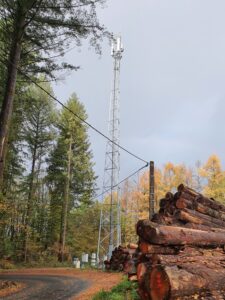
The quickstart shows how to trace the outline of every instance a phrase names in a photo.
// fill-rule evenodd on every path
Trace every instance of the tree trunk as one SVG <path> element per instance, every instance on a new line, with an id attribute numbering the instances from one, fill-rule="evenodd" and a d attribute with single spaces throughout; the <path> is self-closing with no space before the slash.
<path id="1" fill-rule="evenodd" d="M 22 38 L 24 30 L 25 20 L 25 15 L 22 10 L 18 4 L 17 15 L 14 24 L 13 40 L 11 46 L 10 55 L 9 53 L 7 72 L 7 77 L 4 95 L 1 111 L 0 118 L 0 190 L 2 190 L 3 184 L 3 177 L 5 161 L 7 149 L 7 144 L 11 119 L 12 115 L 14 95 L 15 93 L 16 80 L 17 76 L 17 69 L 20 61 L 21 51 Z"/>
<path id="2" fill-rule="evenodd" d="M 24 232 L 25 230 L 24 247 L 24 261 L 26 264 L 27 260 L 27 255 L 28 247 L 30 223 L 32 208 L 32 202 L 34 191 L 34 177 L 35 167 L 37 156 L 37 145 L 35 145 L 33 154 L 31 172 L 30 177 L 29 190 L 27 203 L 27 207 L 25 219 L 25 225 Z"/>
<path id="3" fill-rule="evenodd" d="M 68 210 L 69 194 L 70 186 L 71 172 L 72 144 L 72 138 L 70 138 L 69 145 L 68 153 L 67 170 L 67 174 L 65 182 L 65 188 L 63 206 L 62 217 L 62 221 L 60 237 L 60 244 L 59 257 L 59 261 L 63 262 L 64 260 L 65 244 L 66 240 L 67 222 Z"/>

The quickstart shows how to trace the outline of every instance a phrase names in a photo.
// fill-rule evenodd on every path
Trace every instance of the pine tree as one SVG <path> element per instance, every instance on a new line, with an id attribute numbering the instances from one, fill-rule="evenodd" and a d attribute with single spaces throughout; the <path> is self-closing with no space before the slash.
<path id="1" fill-rule="evenodd" d="M 4 254 L 4 253 L 11 254 L 15 252 L 17 248 L 19 237 L 19 212 L 22 208 L 20 198 L 24 199 L 21 190 L 21 182 L 23 178 L 24 166 L 22 131 L 22 127 L 24 116 L 24 103 L 27 96 L 26 90 L 27 88 L 27 84 L 21 83 L 17 85 L 15 100 L 14 111 L 12 117 L 11 131 L 10 132 L 7 145 L 8 149 L 5 165 L 4 174 L 4 184 L 2 187 L 2 195 L 0 194 L 1 211 L 0 216 L 0 235 L 2 238 L 2 243 L 0 243 L 0 256 Z M 4 82 L 4 78 L 5 70 L 3 69 L 1 82 Z M 0 103 L 2 99 L 2 94 L 0 91 Z M 0 63 L 0 70 L 4 67 Z"/>
<path id="2" fill-rule="evenodd" d="M 58 65 L 55 62 L 55 57 L 62 55 L 72 41 L 78 45 L 80 45 L 82 39 L 90 37 L 90 43 L 98 48 L 98 41 L 104 30 L 99 24 L 96 14 L 96 4 L 102 2 L 102 0 L 93 1 L 87 0 L 50 0 L 46 1 L 40 0 L 12 0 L 8 1 L 0 0 L 0 12 L 2 35 L 4 42 L 9 50 L 5 53 L 7 60 L 1 58 L 1 62 L 7 66 L 6 70 L 4 90 L 2 106 L 0 117 L 0 188 L 2 188 L 4 166 L 7 149 L 7 144 L 13 109 L 13 103 L 15 91 L 18 69 L 25 75 L 27 81 L 26 75 L 37 74 L 44 71 L 49 77 L 54 77 L 54 71 L 67 68 L 72 69 L 77 68 L 65 63 Z M 54 53 L 54 56 L 50 56 Z"/>
<path id="3" fill-rule="evenodd" d="M 71 209 L 77 208 L 83 205 L 91 205 L 94 193 L 95 181 L 95 177 L 93 169 L 92 156 L 88 139 L 87 130 L 86 126 L 70 112 L 64 108 L 61 112 L 58 125 L 59 131 L 57 142 L 50 156 L 48 172 L 48 180 L 51 198 L 49 230 L 49 241 L 52 245 L 55 242 L 59 241 L 59 260 L 63 261 L 64 260 L 68 218 L 70 214 Z M 87 117 L 83 105 L 80 103 L 75 94 L 73 94 L 66 104 L 67 107 L 85 120 Z"/>
<path id="4" fill-rule="evenodd" d="M 29 100 L 26 104 L 25 109 L 26 112 L 23 124 L 23 138 L 27 151 L 28 158 L 31 163 L 30 170 L 25 180 L 26 192 L 26 196 L 27 200 L 24 220 L 24 260 L 26 261 L 27 257 L 29 238 L 29 236 L 32 231 L 31 227 L 35 220 L 33 213 L 36 201 L 37 203 L 39 194 L 38 195 L 39 182 L 43 175 L 41 174 L 42 166 L 46 159 L 48 151 L 50 148 L 54 135 L 54 131 L 53 127 L 54 121 L 54 111 L 52 99 L 43 91 L 34 85 L 29 88 Z M 43 87 L 50 92 L 52 92 L 49 83 L 42 83 Z"/>

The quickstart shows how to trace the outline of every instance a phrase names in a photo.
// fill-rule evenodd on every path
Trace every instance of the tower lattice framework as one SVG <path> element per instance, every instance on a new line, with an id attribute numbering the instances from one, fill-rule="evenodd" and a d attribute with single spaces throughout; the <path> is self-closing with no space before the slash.
<path id="1" fill-rule="evenodd" d="M 119 100 L 120 92 L 120 66 L 123 52 L 123 48 L 120 36 L 115 36 L 112 41 L 111 55 L 113 59 L 113 80 L 110 101 L 109 119 L 108 128 L 109 137 L 113 142 L 108 141 L 106 146 L 105 161 L 103 184 L 103 192 L 108 191 L 108 193 L 105 193 L 102 199 L 102 206 L 100 220 L 97 255 L 98 261 L 101 255 L 107 255 L 110 259 L 114 247 L 121 244 L 121 211 L 119 193 L 119 188 L 117 185 L 119 181 L 120 163 L 120 155 L 118 146 L 120 138 L 120 119 L 119 115 L 120 109 L 120 104 Z"/>

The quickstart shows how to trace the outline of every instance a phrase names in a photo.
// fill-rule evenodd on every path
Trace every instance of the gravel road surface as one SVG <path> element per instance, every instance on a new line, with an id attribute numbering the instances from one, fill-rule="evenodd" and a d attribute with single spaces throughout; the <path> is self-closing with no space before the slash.
<path id="1" fill-rule="evenodd" d="M 74 296 L 89 287 L 90 283 L 88 281 L 66 276 L 40 275 L 28 275 L 20 274 L 22 275 L 8 274 L 0 274 L 0 279 L 3 280 L 17 281 L 20 282 L 25 283 L 26 287 L 14 294 L 0 298 L 6 300 L 66 300 L 74 298 Z"/>

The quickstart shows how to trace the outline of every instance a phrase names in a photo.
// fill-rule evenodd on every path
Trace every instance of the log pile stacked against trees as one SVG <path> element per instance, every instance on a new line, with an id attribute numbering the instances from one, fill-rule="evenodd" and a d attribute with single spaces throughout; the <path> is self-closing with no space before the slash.
<path id="1" fill-rule="evenodd" d="M 160 200 L 160 208 L 159 213 L 155 214 L 151 221 L 147 220 L 140 220 L 137 224 L 137 233 L 139 237 L 139 254 L 137 266 L 137 277 L 141 299 L 224 299 L 225 295 L 225 206 L 214 200 L 205 197 L 184 185 L 179 185 L 177 194 L 167 193 L 165 199 Z"/>

